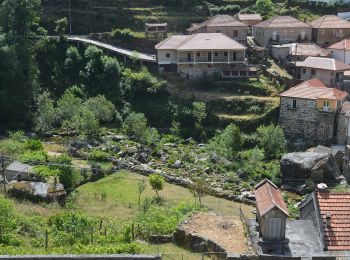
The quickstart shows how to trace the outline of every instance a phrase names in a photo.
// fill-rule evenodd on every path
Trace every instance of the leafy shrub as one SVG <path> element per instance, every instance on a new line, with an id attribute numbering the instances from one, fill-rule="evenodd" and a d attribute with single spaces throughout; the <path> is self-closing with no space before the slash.
<path id="1" fill-rule="evenodd" d="M 260 126 L 257 130 L 257 138 L 261 148 L 263 148 L 265 152 L 266 157 L 269 159 L 278 159 L 286 150 L 286 141 L 283 130 L 280 126 L 275 126 L 272 124 L 268 126 Z"/>
<path id="2" fill-rule="evenodd" d="M 59 176 L 60 173 L 59 170 L 52 167 L 41 165 L 42 166 L 37 166 L 33 169 L 38 180 L 43 181 L 47 181 L 49 177 L 53 176 L 55 177 Z"/>
<path id="3" fill-rule="evenodd" d="M 111 35 L 111 37 L 117 40 L 124 41 L 130 41 L 134 37 L 131 30 L 127 28 L 125 29 L 116 29 L 112 30 Z"/>
<path id="4" fill-rule="evenodd" d="M 19 156 L 19 160 L 23 163 L 30 163 L 43 162 L 47 162 L 49 159 L 49 157 L 46 151 L 40 150 L 38 151 L 36 151 L 26 152 Z"/>
<path id="5" fill-rule="evenodd" d="M 88 159 L 94 161 L 101 162 L 108 161 L 109 154 L 106 152 L 96 149 L 92 149 L 88 154 Z"/>
<path id="6" fill-rule="evenodd" d="M 221 133 L 219 133 L 211 140 L 209 145 L 210 149 L 215 151 L 219 154 L 226 157 L 231 157 L 231 158 L 236 155 L 239 150 L 241 149 L 242 143 L 242 136 L 240 130 L 237 126 L 231 124 L 224 129 Z"/>
<path id="7" fill-rule="evenodd" d="M 59 171 L 59 181 L 64 185 L 65 189 L 69 190 L 79 183 L 81 177 L 78 171 L 73 167 L 71 159 L 68 155 L 64 154 L 52 158 L 52 162 L 57 164 L 57 166 L 52 166 Z"/>
<path id="8" fill-rule="evenodd" d="M 43 150 L 43 145 L 41 141 L 39 140 L 27 139 L 24 144 L 25 149 L 27 149 L 33 151 L 38 151 Z"/>

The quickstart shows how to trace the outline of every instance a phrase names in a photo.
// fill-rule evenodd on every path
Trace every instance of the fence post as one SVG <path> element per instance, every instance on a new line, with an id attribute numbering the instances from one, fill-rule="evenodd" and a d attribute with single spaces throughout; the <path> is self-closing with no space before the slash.
<path id="1" fill-rule="evenodd" d="M 136 239 L 135 238 L 134 227 L 134 223 L 132 223 L 132 240 Z"/>
<path id="2" fill-rule="evenodd" d="M 45 250 L 49 249 L 48 248 L 48 231 L 46 228 L 45 235 Z"/>
<path id="3" fill-rule="evenodd" d="M 94 240 L 93 231 L 94 233 L 94 229 L 92 226 L 91 228 L 91 244 L 93 244 Z"/>

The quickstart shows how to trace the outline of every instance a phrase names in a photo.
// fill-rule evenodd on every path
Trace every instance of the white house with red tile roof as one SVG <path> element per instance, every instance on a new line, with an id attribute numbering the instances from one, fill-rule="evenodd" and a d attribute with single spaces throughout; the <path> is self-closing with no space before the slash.
<path id="1" fill-rule="evenodd" d="M 256 203 L 257 219 L 259 223 L 260 232 L 264 240 L 284 240 L 285 238 L 286 221 L 289 215 L 287 206 L 278 187 L 269 180 L 265 179 L 255 186 L 254 190 L 254 194 L 256 199 Z"/>
<path id="2" fill-rule="evenodd" d="M 315 229 L 319 235 L 321 244 L 323 245 L 324 250 L 333 251 L 350 251 L 350 193 L 339 193 L 323 191 L 317 191 L 310 194 L 300 205 L 300 220 L 311 220 Z"/>
<path id="3" fill-rule="evenodd" d="M 343 103 L 348 99 L 348 95 L 346 92 L 333 88 L 329 88 L 318 79 L 311 79 L 300 84 L 280 94 L 280 112 L 279 123 L 288 137 L 295 138 L 300 138 L 312 142 L 331 142 L 335 133 L 336 112 L 340 109 Z"/>

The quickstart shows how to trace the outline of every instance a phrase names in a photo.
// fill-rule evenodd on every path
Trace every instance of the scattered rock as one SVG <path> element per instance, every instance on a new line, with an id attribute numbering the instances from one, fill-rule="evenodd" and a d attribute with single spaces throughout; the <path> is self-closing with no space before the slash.
<path id="1" fill-rule="evenodd" d="M 178 160 L 176 160 L 172 166 L 172 168 L 178 169 L 181 168 L 182 165 L 182 161 Z"/>
<path id="2" fill-rule="evenodd" d="M 184 144 L 189 144 L 193 139 L 194 138 L 191 137 L 187 138 L 185 141 L 184 139 Z"/>
<path id="3" fill-rule="evenodd" d="M 123 141 L 121 140 L 126 140 L 129 138 L 127 136 L 123 135 L 114 135 L 111 137 L 113 141 L 118 142 Z"/>
<path id="4" fill-rule="evenodd" d="M 197 144 L 197 147 L 200 148 L 205 148 L 206 146 L 206 144 L 202 143 Z"/>
<path id="5" fill-rule="evenodd" d="M 139 162 L 144 164 L 149 162 L 149 158 L 147 154 L 145 153 L 141 153 L 137 155 L 137 159 Z"/>
<path id="6" fill-rule="evenodd" d="M 213 163 L 218 163 L 220 159 L 220 158 L 216 153 L 212 153 L 210 156 L 210 161 Z"/>
<path id="7" fill-rule="evenodd" d="M 163 146 L 174 148 L 178 147 L 177 146 L 177 144 L 175 143 L 165 143 Z"/>

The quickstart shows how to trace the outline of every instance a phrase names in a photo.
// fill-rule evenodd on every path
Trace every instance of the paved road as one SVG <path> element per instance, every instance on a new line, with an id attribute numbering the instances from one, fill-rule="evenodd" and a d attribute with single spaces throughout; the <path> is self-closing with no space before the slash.
<path id="1" fill-rule="evenodd" d="M 139 60 L 147 62 L 156 62 L 156 56 L 154 55 L 142 53 L 137 52 L 119 47 L 101 42 L 99 41 L 89 39 L 87 36 L 67 36 L 68 40 L 69 41 L 74 42 L 78 42 L 92 44 L 96 46 L 107 50 L 113 52 L 118 53 L 118 54 L 130 57 L 135 57 L 135 53 L 137 53 L 136 58 Z M 57 38 L 57 36 L 48 36 L 51 38 Z"/>

